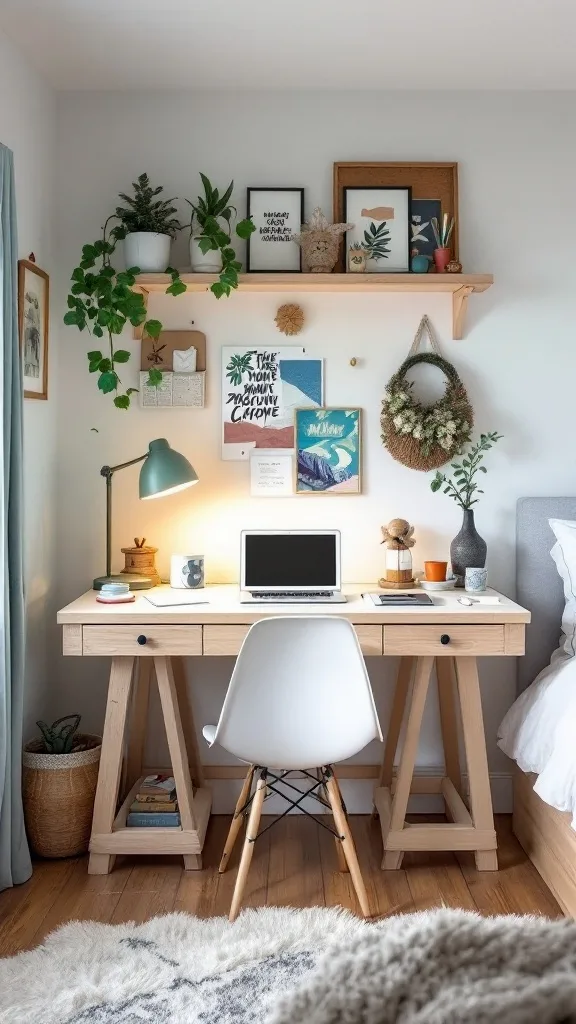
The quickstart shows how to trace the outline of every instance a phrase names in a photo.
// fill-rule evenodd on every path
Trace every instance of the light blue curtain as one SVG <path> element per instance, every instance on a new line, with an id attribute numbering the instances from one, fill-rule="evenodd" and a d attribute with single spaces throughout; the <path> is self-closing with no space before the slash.
<path id="1" fill-rule="evenodd" d="M 17 237 L 13 153 L 0 143 L 0 400 L 2 404 L 0 450 L 0 571 L 2 578 L 0 593 L 0 889 L 25 881 L 32 872 L 24 826 L 21 790 L 21 757 L 24 677 L 25 619 L 23 573 L 23 475 L 22 376 L 18 337 L 17 296 Z"/>

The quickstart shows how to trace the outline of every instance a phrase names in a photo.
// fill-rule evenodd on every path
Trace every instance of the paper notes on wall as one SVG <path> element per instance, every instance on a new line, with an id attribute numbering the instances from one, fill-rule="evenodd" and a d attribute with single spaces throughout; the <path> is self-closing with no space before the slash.
<path id="1" fill-rule="evenodd" d="M 188 350 L 184 351 L 176 350 L 172 353 L 173 364 L 172 368 L 174 372 L 185 373 L 193 373 L 196 371 L 197 357 L 197 352 L 195 347 L 191 346 Z"/>
<path id="2" fill-rule="evenodd" d="M 204 404 L 204 390 L 205 372 L 189 373 L 178 373 L 171 371 L 162 371 L 162 381 L 156 386 L 148 386 L 149 371 L 140 371 L 140 405 L 144 408 L 175 407 L 181 408 L 188 407 L 202 408 Z"/>
<path id="3" fill-rule="evenodd" d="M 291 496 L 294 490 L 293 479 L 293 453 L 290 449 L 273 450 L 253 449 L 250 454 L 250 468 L 251 496 L 256 497 L 280 497 Z"/>

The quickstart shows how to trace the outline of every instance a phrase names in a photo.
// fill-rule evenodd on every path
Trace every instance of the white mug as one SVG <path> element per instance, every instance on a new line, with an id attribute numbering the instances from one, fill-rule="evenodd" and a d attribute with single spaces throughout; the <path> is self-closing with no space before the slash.
<path id="1" fill-rule="evenodd" d="M 204 556 L 173 554 L 171 558 L 170 584 L 172 588 L 179 589 L 198 589 L 204 587 Z"/>
<path id="2" fill-rule="evenodd" d="M 465 569 L 465 591 L 472 593 L 479 593 L 486 590 L 487 582 L 487 569 L 478 567 L 473 567 Z"/>

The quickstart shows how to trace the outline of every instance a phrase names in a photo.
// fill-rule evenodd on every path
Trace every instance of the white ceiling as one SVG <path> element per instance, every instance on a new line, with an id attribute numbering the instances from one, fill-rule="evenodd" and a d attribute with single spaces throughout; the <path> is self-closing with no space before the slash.
<path id="1" fill-rule="evenodd" d="M 333 89 L 576 89 L 576 0 L 319 0 L 0 0 L 0 27 L 55 87 L 62 89 Z"/>

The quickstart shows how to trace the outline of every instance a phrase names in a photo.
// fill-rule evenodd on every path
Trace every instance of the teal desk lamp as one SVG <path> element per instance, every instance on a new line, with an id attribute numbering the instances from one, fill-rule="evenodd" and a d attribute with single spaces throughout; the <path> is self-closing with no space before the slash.
<path id="1" fill-rule="evenodd" d="M 173 450 L 166 439 L 162 438 L 151 441 L 147 453 L 139 457 L 115 466 L 103 466 L 100 472 L 106 481 L 106 575 L 95 579 L 93 585 L 94 590 L 100 590 L 105 583 L 120 582 L 129 584 L 131 590 L 148 589 L 154 584 L 150 578 L 124 573 L 112 576 L 111 569 L 112 500 L 112 478 L 114 473 L 130 466 L 143 462 L 139 479 L 139 499 L 148 499 L 168 495 L 187 488 L 198 481 L 198 477 L 193 467 L 183 455 Z"/>

